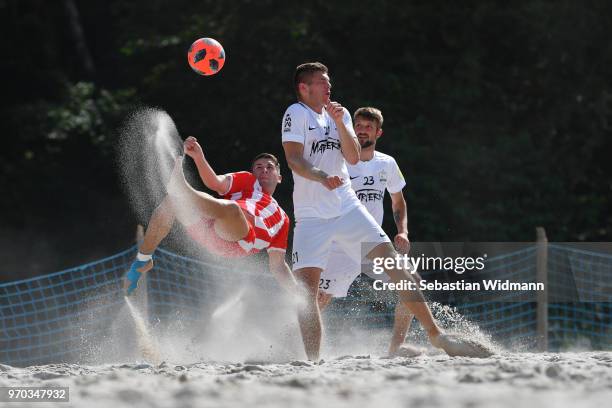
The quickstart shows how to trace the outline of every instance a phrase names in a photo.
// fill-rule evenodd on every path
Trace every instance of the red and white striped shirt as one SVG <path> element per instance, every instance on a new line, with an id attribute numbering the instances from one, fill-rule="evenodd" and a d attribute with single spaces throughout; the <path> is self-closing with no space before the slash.
<path id="1" fill-rule="evenodd" d="M 235 200 L 243 210 L 253 216 L 254 238 L 251 233 L 244 239 L 237 242 L 247 254 L 256 253 L 264 249 L 270 250 L 286 251 L 290 221 L 285 212 L 271 196 L 263 191 L 257 179 L 252 173 L 243 171 L 227 174 L 231 177 L 229 190 L 223 195 L 223 199 Z"/>

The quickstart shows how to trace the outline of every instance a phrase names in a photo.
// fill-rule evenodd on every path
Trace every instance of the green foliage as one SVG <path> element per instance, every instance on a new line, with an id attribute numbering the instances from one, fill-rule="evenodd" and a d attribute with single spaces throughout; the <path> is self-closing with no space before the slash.
<path id="1" fill-rule="evenodd" d="M 385 116 L 385 133 L 379 149 L 395 156 L 406 176 L 411 236 L 415 240 L 533 240 L 537 224 L 546 227 L 551 240 L 603 240 L 612 238 L 612 166 L 609 156 L 612 125 L 612 42 L 612 4 L 606 1 L 578 2 L 536 0 L 508 3 L 482 1 L 456 2 L 381 1 L 357 8 L 352 1 L 327 2 L 317 1 L 299 5 L 269 1 L 135 1 L 131 2 L 79 3 L 83 26 L 97 67 L 97 78 L 85 83 L 68 36 L 62 26 L 61 14 L 47 4 L 52 19 L 38 22 L 41 36 L 51 32 L 41 63 L 53 80 L 47 86 L 39 72 L 27 89 L 46 88 L 46 93 L 16 100 L 4 116 L 14 137 L 1 155 L 3 168 L 13 177 L 0 179 L 3 186 L 34 174 L 29 162 L 50 169 L 76 165 L 68 158 L 86 151 L 88 168 L 108 170 L 115 125 L 134 102 L 163 108 L 173 117 L 182 135 L 197 135 L 213 165 L 221 172 L 245 168 L 254 153 L 268 151 L 282 156 L 279 127 L 283 111 L 294 99 L 291 83 L 294 66 L 307 60 L 321 60 L 331 68 L 334 98 L 352 110 L 364 105 L 380 106 Z M 206 78 L 195 75 L 186 63 L 186 50 L 195 39 L 207 36 L 217 38 L 225 47 L 228 61 L 219 75 Z M 290 183 L 281 185 L 279 203 L 291 209 Z M 18 21 L 37 19 L 34 13 L 13 7 Z M 25 52 L 15 61 L 30 61 Z M 88 185 L 92 191 L 103 187 L 98 183 Z M 103 182 L 116 185 L 118 180 L 109 178 Z M 384 222 L 392 229 L 391 218 Z"/>
<path id="2" fill-rule="evenodd" d="M 134 91 L 129 89 L 111 91 L 98 88 L 91 82 L 79 82 L 66 85 L 56 101 L 38 100 L 13 107 L 6 119 L 17 136 L 8 140 L 1 154 L 4 173 L 0 177 L 0 184 L 7 187 L 7 200 L 3 201 L 3 211 L 8 214 L 18 211 L 19 216 L 6 217 L 11 223 L 22 223 L 28 219 L 45 218 L 62 207 L 69 208 L 78 202 L 66 199 L 72 195 L 82 193 L 91 197 L 115 189 L 113 147 L 116 140 L 116 128 L 125 117 L 133 101 Z M 45 206 L 39 205 L 42 196 L 48 198 Z"/>
<path id="3" fill-rule="evenodd" d="M 102 155 L 108 155 L 112 148 L 113 139 L 112 134 L 116 133 L 113 127 L 126 113 L 126 109 L 132 101 L 134 92 L 130 90 L 119 90 L 111 92 L 104 89 L 97 91 L 94 83 L 79 82 L 67 88 L 65 100 L 61 104 L 50 107 L 47 114 L 49 131 L 47 135 L 48 140 L 65 141 L 69 138 L 85 138 L 92 145 L 99 148 Z"/>

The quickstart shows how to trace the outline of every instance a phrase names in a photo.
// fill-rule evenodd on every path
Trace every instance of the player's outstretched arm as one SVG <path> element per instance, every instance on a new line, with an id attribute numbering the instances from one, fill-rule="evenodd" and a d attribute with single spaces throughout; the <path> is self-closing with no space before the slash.
<path id="1" fill-rule="evenodd" d="M 298 285 L 285 259 L 285 252 L 281 251 L 268 251 L 269 259 L 269 267 L 270 271 L 280 285 L 284 289 L 291 294 L 294 295 L 298 293 Z"/>
<path id="2" fill-rule="evenodd" d="M 185 154 L 192 158 L 194 161 L 201 179 L 205 186 L 221 195 L 226 193 L 229 189 L 230 185 L 230 177 L 227 175 L 217 175 L 205 158 L 202 148 L 195 137 L 189 136 L 184 142 L 184 150 Z"/>
<path id="3" fill-rule="evenodd" d="M 283 145 L 287 162 L 292 171 L 305 178 L 323 184 L 327 189 L 332 190 L 342 185 L 344 181 L 340 176 L 331 176 L 314 166 L 303 158 L 303 144 L 296 142 L 284 142 Z"/>

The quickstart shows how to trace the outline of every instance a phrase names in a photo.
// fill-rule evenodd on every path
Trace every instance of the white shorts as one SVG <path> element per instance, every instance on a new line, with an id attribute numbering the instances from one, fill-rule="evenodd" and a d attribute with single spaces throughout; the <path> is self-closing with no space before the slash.
<path id="1" fill-rule="evenodd" d="M 326 267 L 333 241 L 337 244 L 353 262 L 359 265 L 368 253 L 379 244 L 389 242 L 390 239 L 363 205 L 360 205 L 344 215 L 330 219 L 308 218 L 297 221 L 294 231 L 292 260 L 293 259 L 293 271 L 303 268 L 312 267 L 323 269 Z"/>
<path id="2" fill-rule="evenodd" d="M 368 260 L 363 260 L 361 264 L 355 262 L 334 242 L 330 251 L 328 262 L 322 273 L 320 278 L 319 291 L 333 296 L 337 298 L 342 298 L 347 296 L 349 288 L 356 278 L 362 273 L 366 274 L 373 279 L 389 283 L 390 279 L 386 273 L 376 274 L 372 271 L 372 263 Z"/>

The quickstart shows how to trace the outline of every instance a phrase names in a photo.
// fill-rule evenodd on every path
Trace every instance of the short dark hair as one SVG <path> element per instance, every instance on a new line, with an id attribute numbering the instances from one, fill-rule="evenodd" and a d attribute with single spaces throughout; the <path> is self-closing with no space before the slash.
<path id="1" fill-rule="evenodd" d="M 372 107 L 363 107 L 356 110 L 354 114 L 354 121 L 359 117 L 376 122 L 379 128 L 382 128 L 383 122 L 383 118 L 382 113 L 379 109 Z"/>
<path id="2" fill-rule="evenodd" d="M 252 160 L 251 169 L 253 168 L 256 161 L 263 158 L 269 159 L 273 161 L 273 162 L 279 171 L 280 169 L 280 164 L 276 156 L 272 155 L 274 154 L 264 152 L 259 154 Z"/>
<path id="3" fill-rule="evenodd" d="M 297 66 L 294 75 L 294 88 L 297 96 L 299 97 L 299 84 L 308 82 L 313 74 L 317 72 L 328 73 L 328 68 L 323 64 L 319 62 L 309 62 Z"/>

